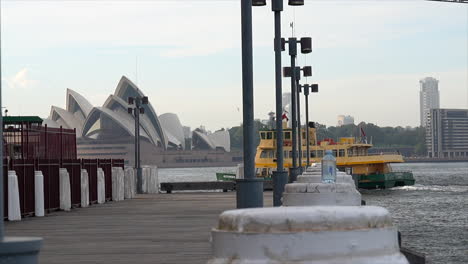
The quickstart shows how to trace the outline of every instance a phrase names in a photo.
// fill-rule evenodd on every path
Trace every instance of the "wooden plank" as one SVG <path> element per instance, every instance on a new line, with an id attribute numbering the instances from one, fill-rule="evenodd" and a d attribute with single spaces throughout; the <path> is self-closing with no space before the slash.
<path id="1" fill-rule="evenodd" d="M 216 225 L 219 214 L 225 210 L 236 209 L 236 192 L 177 193 L 168 195 L 157 194 L 153 195 L 140 195 L 135 199 L 109 203 L 71 210 L 70 212 L 55 212 L 40 218 L 36 217 L 26 218 L 18 222 L 5 222 L 6 234 L 10 236 L 36 236 L 44 238 L 44 244 L 40 254 L 40 263 L 57 264 L 69 263 L 104 264 L 124 264 L 132 263 L 147 264 L 162 263 L 167 264 L 206 263 L 211 256 L 210 231 Z M 265 192 L 265 206 L 272 206 L 272 192 Z"/>

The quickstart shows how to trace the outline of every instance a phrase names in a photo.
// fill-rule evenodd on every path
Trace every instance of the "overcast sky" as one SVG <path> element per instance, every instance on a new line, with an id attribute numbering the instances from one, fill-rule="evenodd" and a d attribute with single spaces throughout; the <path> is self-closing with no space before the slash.
<path id="1" fill-rule="evenodd" d="M 177 114 L 183 124 L 193 128 L 204 125 L 211 130 L 238 125 L 242 122 L 240 1 L 173 1 L 29 1 L 1 1 L 1 40 L 3 105 L 7 107 L 10 115 L 36 115 L 48 117 L 51 105 L 65 107 L 65 89 L 70 88 L 85 96 L 94 106 L 101 106 L 109 94 L 113 93 L 121 76 L 125 75 L 137 84 L 149 98 L 158 115 L 171 111 Z M 295 21 L 297 37 L 307 36 L 313 38 L 314 53 L 298 56 L 299 66 L 312 65 L 314 77 L 307 79 L 308 83 L 319 83 L 319 93 L 311 96 L 311 119 L 329 125 L 335 125 L 339 114 L 353 115 L 357 123 L 363 121 L 383 126 L 417 126 L 419 122 L 419 79 L 430 76 L 439 79 L 441 108 L 468 108 L 468 5 L 425 1 L 319 1 L 307 0 L 305 6 L 290 8 L 286 5 L 282 17 L 283 37 L 291 36 L 290 22 Z M 273 14 L 270 6 L 253 9 L 255 117 L 266 120 L 268 111 L 275 109 L 273 34 Z M 283 91 L 290 91 L 289 79 L 283 79 Z M 289 65 L 289 58 L 283 53 L 283 66 Z"/>

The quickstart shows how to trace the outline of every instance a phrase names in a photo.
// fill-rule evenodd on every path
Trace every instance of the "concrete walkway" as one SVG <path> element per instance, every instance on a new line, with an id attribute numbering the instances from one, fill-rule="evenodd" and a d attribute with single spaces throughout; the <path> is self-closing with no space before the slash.
<path id="1" fill-rule="evenodd" d="M 69 212 L 56 212 L 41 218 L 34 217 L 26 218 L 19 222 L 6 222 L 6 232 L 8 236 L 38 236 L 44 238 L 44 245 L 40 257 L 40 263 L 46 264 L 83 263 L 107 263 L 111 264 L 148 263 L 172 263 L 176 264 L 191 263 L 205 263 L 211 256 L 210 240 L 210 229 L 216 225 L 218 215 L 225 210 L 234 209 L 236 205 L 235 191 L 228 193 L 186 193 L 147 195 L 142 195 L 134 199 L 75 209 Z M 265 206 L 272 206 L 272 192 L 265 192 Z"/>

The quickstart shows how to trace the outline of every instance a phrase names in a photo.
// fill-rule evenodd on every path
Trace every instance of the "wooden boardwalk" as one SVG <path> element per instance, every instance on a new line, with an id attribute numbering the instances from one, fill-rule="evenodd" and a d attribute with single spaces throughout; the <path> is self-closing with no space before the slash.
<path id="1" fill-rule="evenodd" d="M 56 212 L 41 218 L 34 217 L 26 218 L 18 222 L 6 222 L 6 232 L 8 236 L 38 236 L 44 238 L 44 244 L 40 256 L 40 263 L 44 264 L 85 263 L 107 263 L 111 264 L 148 263 L 172 263 L 176 264 L 191 263 L 205 263 L 211 257 L 210 230 L 216 225 L 218 215 L 225 210 L 234 209 L 236 205 L 235 191 L 226 193 L 184 193 L 149 195 L 142 195 L 134 199 L 75 209 L 69 212 Z M 265 206 L 272 206 L 272 192 L 265 192 Z"/>

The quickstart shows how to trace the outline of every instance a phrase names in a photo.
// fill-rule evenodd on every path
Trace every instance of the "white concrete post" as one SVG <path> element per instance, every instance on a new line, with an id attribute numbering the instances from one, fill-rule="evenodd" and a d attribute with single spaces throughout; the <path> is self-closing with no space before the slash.
<path id="1" fill-rule="evenodd" d="M 125 176 L 124 182 L 125 180 L 124 194 L 124 198 L 126 199 L 130 199 L 134 197 L 135 197 L 136 190 L 135 179 L 135 173 L 134 168 L 128 167 L 126 168 L 125 169 Z"/>
<path id="2" fill-rule="evenodd" d="M 19 193 L 18 181 L 17 176 L 15 171 L 10 170 L 9 172 L 8 170 L 8 220 L 10 221 L 21 220 L 20 200 Z"/>
<path id="3" fill-rule="evenodd" d="M 306 206 L 329 205 L 336 205 L 357 206 L 361 204 L 361 194 L 356 189 L 351 176 L 339 171 L 337 175 L 336 183 L 322 183 L 321 174 L 321 166 L 317 164 L 308 168 L 307 171 L 297 177 L 297 181 L 286 185 L 282 200 L 283 202 L 283 206 Z"/>
<path id="4" fill-rule="evenodd" d="M 149 174 L 148 183 L 148 193 L 155 194 L 155 193 L 159 193 L 159 185 L 158 174 L 158 170 L 157 166 L 152 166 L 148 167 Z"/>
<path id="5" fill-rule="evenodd" d="M 103 172 L 102 168 L 98 168 L 97 173 L 97 199 L 99 204 L 101 204 L 105 203 L 105 181 L 104 170 Z M 110 184 L 112 183 L 107 183 Z"/>
<path id="6" fill-rule="evenodd" d="M 71 208 L 71 196 L 70 181 L 69 174 L 66 168 L 60 168 L 59 171 L 60 175 L 59 178 L 60 190 L 59 188 L 60 198 L 60 209 L 65 211 L 69 211 Z"/>
<path id="7" fill-rule="evenodd" d="M 385 208 L 373 206 L 308 206 L 304 207 L 278 207 L 232 210 L 223 212 L 219 218 L 218 226 L 212 229 L 212 247 L 213 257 L 207 264 L 255 264 L 278 263 L 301 264 L 408 264 L 407 260 L 400 252 L 397 235 L 397 228 L 393 225 L 390 214 Z"/>
<path id="8" fill-rule="evenodd" d="M 35 188 L 35 216 L 40 217 L 45 215 L 44 210 L 44 177 L 41 171 L 35 171 L 35 176 L 34 180 Z"/>
<path id="9" fill-rule="evenodd" d="M 148 167 L 146 166 L 145 166 L 141 168 L 142 172 L 142 192 L 144 193 L 148 193 L 148 182 L 150 175 L 150 171 Z"/>
<path id="10" fill-rule="evenodd" d="M 118 170 L 119 188 L 119 200 L 124 200 L 125 198 L 125 179 L 124 172 L 123 168 L 119 167 L 118 166 Z"/>
<path id="11" fill-rule="evenodd" d="M 124 200 L 124 178 L 123 169 L 119 167 L 113 167 L 112 170 L 112 200 L 115 201 L 119 201 Z"/>
<path id="12" fill-rule="evenodd" d="M 86 169 L 82 169 L 81 172 L 81 207 L 88 207 L 89 205 L 89 177 L 88 173 Z"/>

